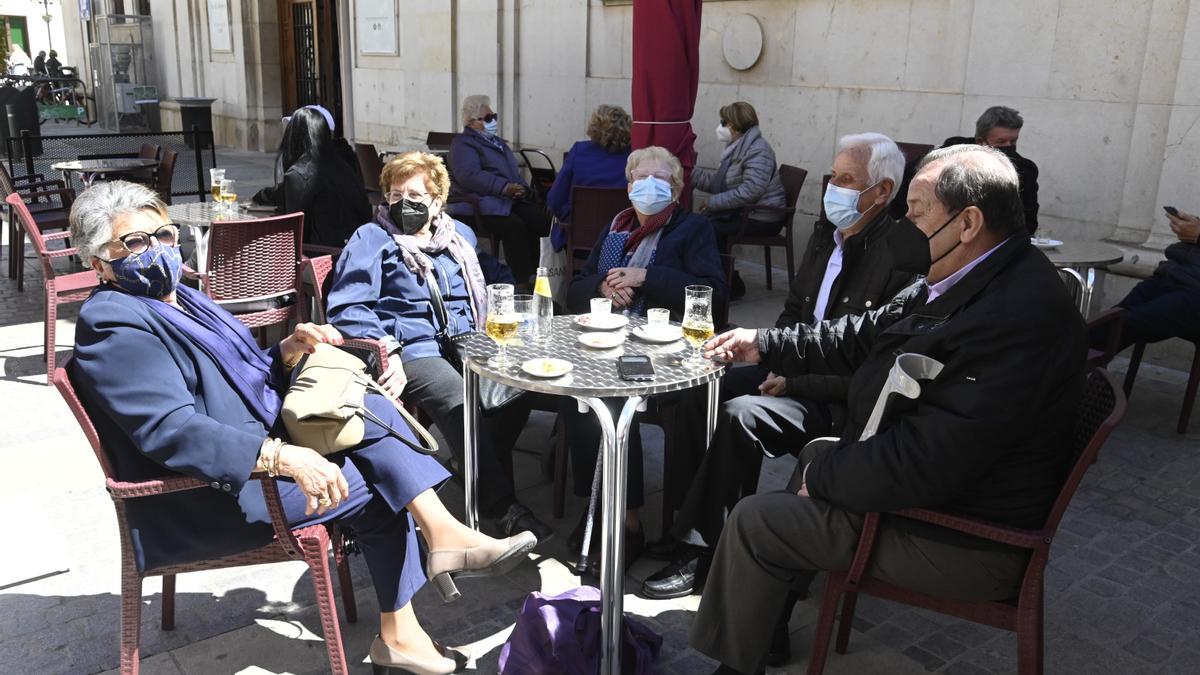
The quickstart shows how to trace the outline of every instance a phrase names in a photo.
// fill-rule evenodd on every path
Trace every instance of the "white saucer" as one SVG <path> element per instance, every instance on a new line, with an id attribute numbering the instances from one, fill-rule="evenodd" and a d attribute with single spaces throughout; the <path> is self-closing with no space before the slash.
<path id="1" fill-rule="evenodd" d="M 586 330 L 610 331 L 619 329 L 627 325 L 629 321 L 628 317 L 622 314 L 611 314 L 581 314 L 574 317 L 574 321 L 577 325 Z"/>
<path id="2" fill-rule="evenodd" d="M 527 360 L 521 364 L 521 369 L 526 373 L 532 376 L 542 378 L 554 378 L 559 377 L 568 373 L 573 369 L 573 364 L 563 359 L 551 358 L 534 358 Z"/>
<path id="3" fill-rule="evenodd" d="M 1063 242 L 1059 240 L 1048 238 L 1030 237 L 1031 244 L 1037 248 L 1043 250 L 1055 249 L 1063 244 Z"/>
<path id="4" fill-rule="evenodd" d="M 651 328 L 649 324 L 643 324 L 633 329 L 632 334 L 642 340 L 653 343 L 666 344 L 680 339 L 683 335 L 680 327 L 672 325 L 662 325 Z"/>
<path id="5" fill-rule="evenodd" d="M 625 331 L 615 331 L 613 332 L 587 332 L 583 333 L 578 336 L 578 341 L 588 347 L 596 349 L 609 349 L 617 346 L 623 343 L 627 337 Z"/>

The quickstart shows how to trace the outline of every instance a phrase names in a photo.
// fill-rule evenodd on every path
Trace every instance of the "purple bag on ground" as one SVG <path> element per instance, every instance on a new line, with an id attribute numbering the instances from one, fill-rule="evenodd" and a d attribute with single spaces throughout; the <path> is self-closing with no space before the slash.
<path id="1" fill-rule="evenodd" d="M 599 670 L 601 634 L 600 591 L 592 586 L 580 586 L 553 597 L 534 592 L 527 597 L 510 636 L 500 652 L 499 665 L 501 675 L 593 675 Z M 651 675 L 659 672 L 658 660 L 663 638 L 626 614 L 623 622 L 622 641 L 622 673 L 629 675 Z"/>

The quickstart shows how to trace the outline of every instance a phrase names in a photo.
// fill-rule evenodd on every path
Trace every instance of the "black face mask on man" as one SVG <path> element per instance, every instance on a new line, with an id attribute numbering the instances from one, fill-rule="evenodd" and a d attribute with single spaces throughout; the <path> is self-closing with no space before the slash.
<path id="1" fill-rule="evenodd" d="M 936 237 L 964 212 L 966 207 L 964 207 L 953 215 L 932 234 L 927 237 L 927 241 L 931 241 Z M 960 238 L 952 247 L 930 262 L 931 267 L 951 253 L 962 243 Z"/>
<path id="2" fill-rule="evenodd" d="M 423 203 L 405 198 L 389 206 L 389 215 L 393 223 L 406 235 L 413 235 L 425 227 L 430 218 L 429 206 Z"/>

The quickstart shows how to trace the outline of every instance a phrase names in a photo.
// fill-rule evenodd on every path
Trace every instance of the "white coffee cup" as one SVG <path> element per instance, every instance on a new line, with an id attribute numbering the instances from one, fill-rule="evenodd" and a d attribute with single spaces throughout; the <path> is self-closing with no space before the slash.
<path id="1" fill-rule="evenodd" d="M 646 311 L 647 326 L 653 330 L 660 329 L 669 324 L 670 316 L 670 310 L 663 308 L 651 308 Z"/>
<path id="2" fill-rule="evenodd" d="M 607 298 L 593 298 L 591 301 L 591 315 L 606 315 L 611 313 L 611 299 Z"/>

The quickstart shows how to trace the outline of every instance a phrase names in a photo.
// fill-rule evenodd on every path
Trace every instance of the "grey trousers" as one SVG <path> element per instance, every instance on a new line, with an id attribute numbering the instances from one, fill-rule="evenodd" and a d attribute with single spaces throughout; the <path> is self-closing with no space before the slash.
<path id="1" fill-rule="evenodd" d="M 848 570 L 857 545 L 864 515 L 843 510 L 823 500 L 801 497 L 787 491 L 749 496 L 740 501 L 731 514 L 719 542 L 697 615 L 690 631 L 690 644 L 697 650 L 745 674 L 763 670 L 773 628 L 782 611 L 789 590 L 806 591 L 819 570 Z M 931 528 L 897 527 L 897 519 L 883 518 L 867 574 L 890 583 L 932 594 L 956 598 L 1002 600 L 1015 597 L 1028 561 L 1028 552 L 1010 548 L 999 548 L 977 538 L 940 529 L 930 538 Z"/>

